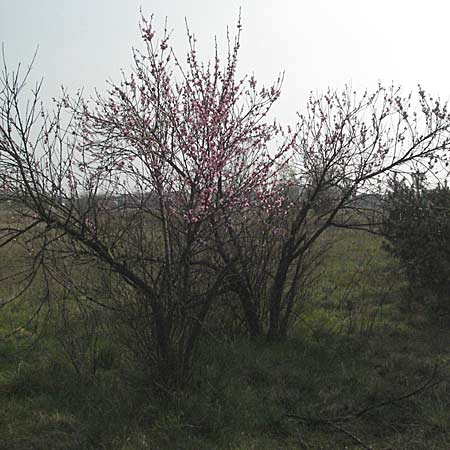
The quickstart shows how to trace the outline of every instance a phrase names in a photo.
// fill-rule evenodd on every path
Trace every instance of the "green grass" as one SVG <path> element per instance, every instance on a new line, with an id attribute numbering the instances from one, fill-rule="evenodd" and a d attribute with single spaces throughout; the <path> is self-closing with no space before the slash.
<path id="1" fill-rule="evenodd" d="M 93 378 L 80 377 L 61 347 L 54 320 L 20 328 L 33 303 L 32 299 L 0 310 L 0 331 L 20 330 L 14 335 L 0 341 L 0 450 L 120 450 L 227 449 L 231 450 L 328 449 L 355 449 L 369 447 L 376 449 L 448 449 L 450 440 L 450 349 L 450 322 L 447 317 L 436 318 L 419 304 L 405 310 L 402 300 L 406 287 L 394 263 L 382 249 L 379 238 L 344 230 L 338 232 L 338 241 L 322 269 L 321 280 L 294 331 L 288 341 L 269 344 L 263 341 L 238 338 L 226 340 L 212 337 L 204 339 L 196 354 L 197 362 L 190 387 L 181 393 L 156 398 L 149 388 L 151 380 L 134 365 L 126 350 L 103 328 L 99 329 L 100 362 Z M 388 401 L 412 392 L 430 377 L 437 362 L 439 383 L 399 402 Z M 351 415 L 370 405 L 374 407 L 358 418 Z M 42 337 L 31 346 L 37 330 Z"/>

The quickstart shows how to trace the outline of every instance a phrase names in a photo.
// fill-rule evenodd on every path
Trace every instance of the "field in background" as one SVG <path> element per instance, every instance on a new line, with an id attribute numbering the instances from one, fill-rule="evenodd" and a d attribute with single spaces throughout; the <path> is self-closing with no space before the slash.
<path id="1" fill-rule="evenodd" d="M 0 309 L 0 332 L 4 336 L 15 330 L 14 335 L 0 339 L 0 450 L 61 450 L 228 449 L 232 450 L 287 449 L 448 449 L 450 440 L 450 319 L 431 313 L 424 305 L 409 301 L 407 286 L 396 263 L 383 251 L 381 239 L 364 233 L 346 230 L 334 230 L 337 242 L 323 266 L 321 280 L 303 311 L 292 337 L 286 342 L 271 344 L 245 339 L 221 339 L 209 335 L 199 350 L 197 369 L 190 391 L 161 400 L 152 397 L 146 376 L 133 364 L 122 342 L 107 326 L 107 316 L 87 317 L 101 327 L 93 355 L 90 329 L 82 329 L 83 307 L 63 331 L 48 307 L 39 312 L 45 320 L 25 323 L 35 303 L 34 292 L 27 293 L 22 302 Z M 24 256 L 17 245 L 0 250 L 2 276 Z M 4 281 L 0 286 L 1 298 L 9 295 L 12 285 Z M 91 364 L 95 364 L 95 378 L 87 376 Z"/>

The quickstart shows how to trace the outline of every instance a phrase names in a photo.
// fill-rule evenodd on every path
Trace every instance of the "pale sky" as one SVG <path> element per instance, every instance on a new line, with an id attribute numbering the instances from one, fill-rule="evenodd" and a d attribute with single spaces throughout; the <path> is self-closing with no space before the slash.
<path id="1" fill-rule="evenodd" d="M 275 111 L 281 121 L 295 120 L 295 111 L 302 109 L 310 91 L 321 93 L 328 87 L 340 88 L 349 83 L 358 90 L 375 88 L 378 81 L 401 84 L 407 90 L 414 90 L 418 82 L 428 91 L 445 99 L 450 98 L 450 3 L 444 0 L 417 1 L 413 0 L 221 0 L 152 0 L 0 0 L 0 41 L 4 44 L 8 67 L 14 67 L 19 62 L 28 63 L 39 45 L 33 76 L 44 79 L 44 99 L 59 95 L 59 86 L 66 85 L 71 93 L 84 86 L 89 93 L 95 87 L 104 91 L 106 79 L 120 80 L 120 68 L 129 69 L 132 61 L 131 47 L 141 47 L 138 25 L 140 5 L 146 17 L 154 14 L 157 30 L 161 30 L 166 16 L 173 35 L 172 45 L 179 56 L 185 54 L 186 46 L 184 19 L 188 20 L 190 28 L 198 38 L 200 54 L 209 59 L 213 53 L 215 35 L 218 39 L 219 49 L 226 51 L 225 31 L 228 24 L 234 32 L 238 14 L 241 7 L 243 28 L 239 73 L 254 73 L 259 82 L 270 83 L 280 72 L 285 71 L 284 91 Z"/>

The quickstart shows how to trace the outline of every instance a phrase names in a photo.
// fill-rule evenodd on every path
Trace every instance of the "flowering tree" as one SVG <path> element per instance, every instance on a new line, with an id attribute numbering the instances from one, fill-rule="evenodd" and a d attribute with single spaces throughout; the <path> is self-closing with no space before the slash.
<path id="1" fill-rule="evenodd" d="M 236 226 L 232 231 L 234 245 L 227 247 L 227 259 L 234 258 L 241 263 L 233 278 L 234 288 L 240 297 L 249 331 L 253 335 L 265 334 L 271 339 L 285 337 L 295 318 L 295 311 L 312 285 L 308 283 L 324 249 L 319 239 L 329 227 L 349 227 L 373 231 L 381 216 L 381 211 L 361 200 L 369 194 L 383 194 L 387 187 L 386 176 L 395 171 L 408 171 L 413 163 L 432 169 L 435 159 L 446 159 L 450 142 L 450 117 L 445 104 L 431 98 L 420 88 L 415 106 L 412 95 L 402 96 L 399 88 L 380 86 L 372 94 L 364 93 L 361 97 L 347 88 L 341 92 L 331 91 L 317 98 L 311 96 L 304 114 L 300 115 L 290 160 L 291 180 L 284 184 L 286 195 L 281 199 L 282 207 L 269 210 L 260 216 L 257 234 Z M 258 255 L 259 264 L 252 263 L 254 255 Z"/>
<path id="2" fill-rule="evenodd" d="M 38 85 L 27 103 L 21 101 L 28 73 L 9 72 L 5 64 L 0 89 L 0 182 L 4 198 L 9 198 L 21 219 L 0 228 L 0 246 L 19 241 L 31 257 L 28 271 L 21 273 L 24 289 L 35 279 L 44 279 L 43 301 L 48 301 L 56 283 L 69 299 L 80 295 L 94 304 L 109 308 L 121 324 L 124 338 L 143 365 L 151 369 L 152 381 L 166 387 L 179 387 L 189 379 L 195 347 L 215 302 L 238 297 L 249 334 L 278 338 L 286 335 L 300 300 L 304 297 L 319 253 L 313 251 L 321 235 L 331 226 L 369 226 L 354 202 L 359 193 L 372 191 L 389 171 L 402 169 L 415 160 L 424 163 L 449 147 L 449 117 L 445 106 L 419 92 L 419 114 L 414 114 L 410 97 L 401 97 L 397 89 L 379 87 L 373 95 L 364 94 L 360 99 L 347 89 L 342 93 L 332 92 L 311 101 L 294 130 L 284 129 L 266 117 L 280 93 L 281 79 L 269 88 L 259 87 L 254 77 L 237 78 L 240 25 L 234 42 L 230 38 L 226 60 L 221 62 L 217 49 L 213 61 L 205 65 L 198 60 L 194 37 L 187 31 L 190 47 L 185 64 L 171 50 L 167 30 L 158 39 L 150 21 L 142 19 L 141 28 L 144 51 L 134 51 L 134 70 L 105 94 L 86 100 L 80 95 L 73 99 L 64 93 L 52 113 L 41 107 Z M 292 172 L 290 179 L 282 178 L 287 168 Z"/>
<path id="3" fill-rule="evenodd" d="M 277 175 L 294 140 L 282 134 L 279 126 L 266 120 L 267 114 L 279 95 L 281 79 L 268 89 L 258 89 L 254 77 L 237 79 L 236 72 L 240 27 L 233 43 L 229 38 L 229 49 L 225 64 L 220 61 L 217 49 L 213 62 L 205 65 L 198 61 L 193 36 L 188 32 L 190 49 L 184 66 L 170 47 L 167 30 L 158 40 L 150 22 L 143 18 L 140 24 L 145 51 L 134 51 L 134 71 L 119 84 L 112 85 L 108 95 L 86 100 L 79 96 L 74 99 L 64 94 L 53 113 L 48 113 L 39 104 L 39 88 L 26 109 L 19 103 L 27 76 L 21 79 L 19 71 L 10 74 L 5 67 L 2 82 L 0 108 L 0 171 L 3 186 L 18 205 L 22 220 L 16 227 L 2 229 L 3 244 L 35 231 L 25 245 L 36 255 L 35 264 L 44 267 L 65 289 L 74 290 L 113 310 L 127 327 L 127 338 L 139 358 L 152 369 L 156 382 L 178 387 L 189 378 L 194 348 L 213 302 L 225 293 L 224 281 L 234 261 L 217 257 L 214 241 L 218 230 L 232 215 L 258 205 L 266 208 L 278 201 Z M 268 150 L 278 135 L 281 141 L 275 149 Z"/>
<path id="4" fill-rule="evenodd" d="M 317 98 L 310 97 L 305 115 L 300 115 L 300 128 L 294 150 L 293 164 L 301 187 L 294 199 L 286 234 L 283 239 L 269 299 L 271 313 L 268 334 L 271 338 L 285 334 L 286 315 L 290 312 L 285 306 L 284 298 L 287 284 L 293 279 L 289 274 L 298 258 L 305 258 L 323 233 L 331 226 L 348 227 L 372 230 L 381 212 L 359 201 L 361 195 L 382 193 L 386 188 L 386 176 L 394 171 L 409 171 L 412 164 L 421 164 L 431 169 L 436 158 L 446 158 L 450 142 L 450 117 L 445 104 L 431 98 L 420 88 L 414 106 L 412 94 L 403 97 L 399 88 L 392 86 L 387 88 L 380 85 L 372 94 L 365 93 L 359 97 L 348 88 L 341 92 L 331 91 Z M 322 202 L 324 194 L 328 197 L 326 203 Z"/>

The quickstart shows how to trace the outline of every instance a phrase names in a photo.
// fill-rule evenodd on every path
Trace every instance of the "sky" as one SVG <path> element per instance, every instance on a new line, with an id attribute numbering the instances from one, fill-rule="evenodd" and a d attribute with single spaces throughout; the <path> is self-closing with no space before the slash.
<path id="1" fill-rule="evenodd" d="M 59 95 L 62 84 L 72 93 L 83 86 L 88 94 L 96 88 L 101 92 L 107 88 L 106 80 L 120 81 L 120 69 L 129 70 L 132 63 L 132 47 L 142 48 L 139 31 L 140 7 L 147 18 L 153 13 L 156 29 L 162 31 L 165 19 L 172 33 L 172 47 L 181 58 L 186 52 L 185 19 L 197 38 L 199 53 L 205 61 L 213 55 L 215 36 L 220 50 L 225 56 L 227 25 L 233 33 L 241 10 L 243 28 L 239 61 L 239 74 L 254 74 L 259 83 L 271 84 L 281 71 L 285 73 L 282 95 L 275 109 L 276 116 L 283 122 L 295 120 L 295 111 L 303 111 L 309 92 L 321 93 L 329 87 L 339 89 L 347 83 L 357 90 L 374 89 L 379 80 L 385 84 L 395 83 L 403 86 L 406 91 L 415 90 L 418 82 L 428 91 L 446 100 L 450 97 L 450 62 L 448 49 L 450 44 L 450 3 L 446 1 L 382 0 L 165 0 L 0 0 L 0 41 L 3 45 L 8 67 L 13 68 L 19 63 L 28 64 L 38 48 L 32 74 L 33 79 L 44 79 L 42 94 L 44 101 Z"/>

